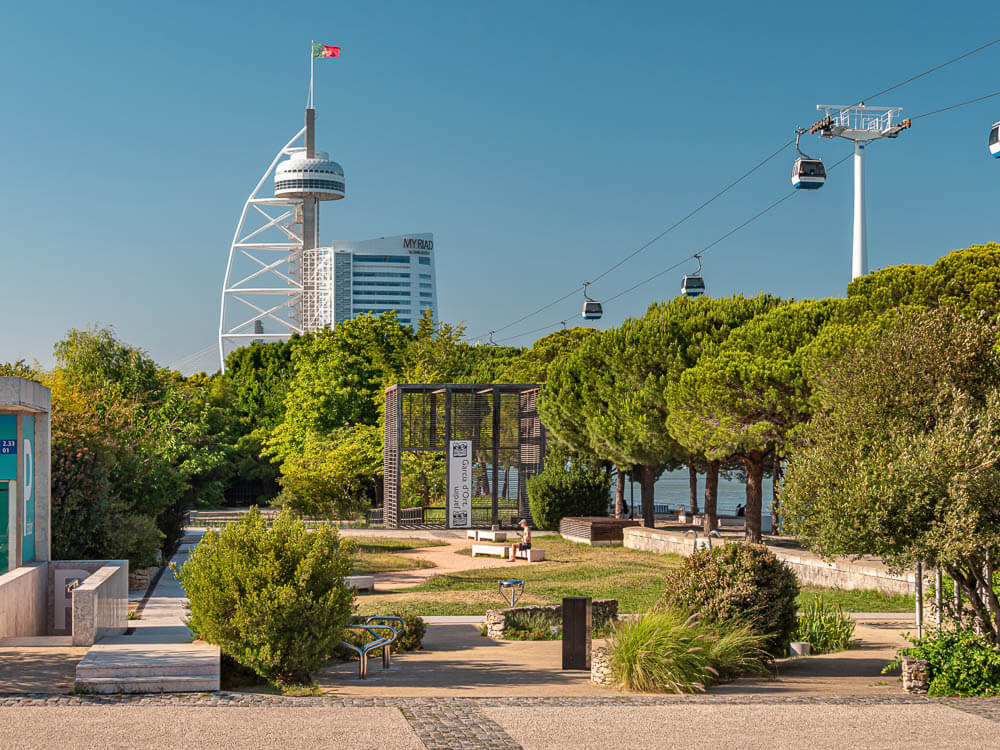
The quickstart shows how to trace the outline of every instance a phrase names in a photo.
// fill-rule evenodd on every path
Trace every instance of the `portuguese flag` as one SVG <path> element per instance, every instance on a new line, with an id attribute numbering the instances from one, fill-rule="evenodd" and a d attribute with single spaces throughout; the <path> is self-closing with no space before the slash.
<path id="1" fill-rule="evenodd" d="M 314 43 L 312 45 L 312 58 L 334 58 L 340 56 L 340 47 Z"/>

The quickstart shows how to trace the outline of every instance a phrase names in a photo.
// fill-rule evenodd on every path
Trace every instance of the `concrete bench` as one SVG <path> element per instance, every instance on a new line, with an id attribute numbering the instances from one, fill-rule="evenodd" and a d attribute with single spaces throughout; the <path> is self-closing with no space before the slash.
<path id="1" fill-rule="evenodd" d="M 500 557 L 506 557 L 509 553 L 509 545 L 483 544 L 473 544 L 471 548 L 473 558 L 478 555 L 492 555 Z M 544 561 L 545 557 L 544 549 L 532 548 L 528 550 L 517 550 L 515 554 L 516 558 L 534 562 Z"/>
<path id="2" fill-rule="evenodd" d="M 473 544 L 471 547 L 471 553 L 473 557 L 480 555 L 493 555 L 503 557 L 508 554 L 508 548 L 506 545 L 486 544 Z"/>
<path id="3" fill-rule="evenodd" d="M 507 539 L 508 532 L 496 530 L 471 529 L 467 531 L 467 538 L 476 541 L 488 541 L 501 542 Z"/>
<path id="4" fill-rule="evenodd" d="M 365 590 L 374 592 L 375 588 L 374 576 L 370 575 L 358 575 L 356 576 L 346 576 L 344 580 L 346 585 L 350 588 L 361 590 Z"/>
<path id="5" fill-rule="evenodd" d="M 745 517 L 717 517 L 717 525 L 719 529 L 726 527 L 741 528 L 745 528 Z"/>

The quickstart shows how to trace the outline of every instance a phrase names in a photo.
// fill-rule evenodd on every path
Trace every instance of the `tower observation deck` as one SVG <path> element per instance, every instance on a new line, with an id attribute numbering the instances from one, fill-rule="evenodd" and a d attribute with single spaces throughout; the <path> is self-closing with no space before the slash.
<path id="1" fill-rule="evenodd" d="M 317 329 L 331 324 L 333 300 L 328 283 L 333 270 L 327 253 L 316 253 L 319 242 L 319 202 L 345 198 L 344 169 L 326 153 L 315 149 L 315 110 L 310 107 L 305 112 L 305 126 L 279 151 L 245 203 L 231 245 L 222 292 L 219 333 L 219 353 L 223 369 L 226 354 L 233 349 L 254 341 L 286 340 L 293 334 Z M 273 195 L 265 195 L 265 185 L 273 173 Z"/>

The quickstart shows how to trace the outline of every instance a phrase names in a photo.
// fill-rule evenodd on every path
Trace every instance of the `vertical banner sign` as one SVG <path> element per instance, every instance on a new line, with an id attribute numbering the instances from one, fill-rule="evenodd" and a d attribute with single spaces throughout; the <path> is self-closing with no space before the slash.
<path id="1" fill-rule="evenodd" d="M 23 513 L 22 552 L 22 562 L 29 562 L 35 559 L 34 499 L 35 469 L 33 448 L 35 440 L 35 417 L 24 415 L 22 419 L 22 441 L 23 445 L 22 484 Z"/>
<path id="2" fill-rule="evenodd" d="M 448 476 L 447 515 L 449 528 L 467 528 L 471 526 L 472 476 L 472 440 L 454 440 L 449 442 L 448 451 Z"/>
<path id="3" fill-rule="evenodd" d="M 0 414 L 0 482 L 17 480 L 17 417 L 13 414 Z"/>

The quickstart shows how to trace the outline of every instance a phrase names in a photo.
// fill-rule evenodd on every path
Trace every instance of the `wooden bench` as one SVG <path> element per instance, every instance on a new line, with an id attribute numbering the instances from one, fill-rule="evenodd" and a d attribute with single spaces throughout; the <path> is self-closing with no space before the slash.
<path id="1" fill-rule="evenodd" d="M 467 532 L 467 538 L 476 541 L 488 541 L 501 542 L 507 540 L 508 532 L 499 530 L 469 529 Z"/>
<path id="2" fill-rule="evenodd" d="M 472 556 L 483 555 L 492 555 L 500 557 L 506 557 L 509 553 L 509 545 L 483 544 L 473 544 L 471 547 Z M 544 550 L 533 548 L 526 550 L 517 550 L 514 556 L 518 559 L 524 559 L 529 562 L 535 562 L 544 561 L 545 557 Z"/>

